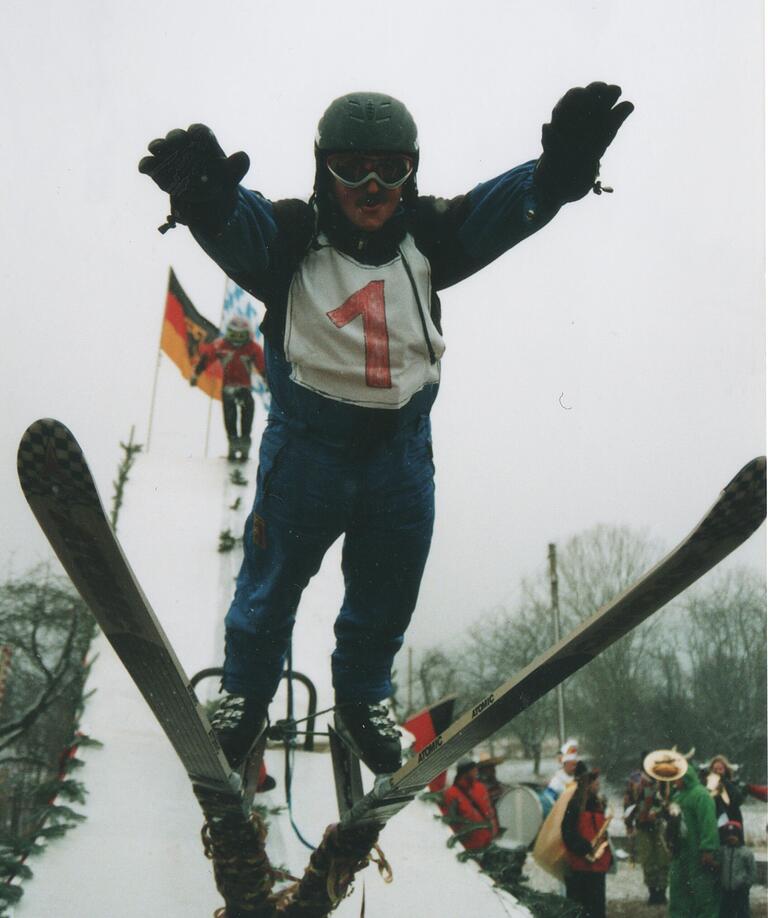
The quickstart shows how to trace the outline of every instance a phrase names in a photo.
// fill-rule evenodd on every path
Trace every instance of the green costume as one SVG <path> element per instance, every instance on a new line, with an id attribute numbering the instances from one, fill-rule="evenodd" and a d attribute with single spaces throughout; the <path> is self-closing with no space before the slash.
<path id="1" fill-rule="evenodd" d="M 689 765 L 686 773 L 683 777 L 683 787 L 672 798 L 682 811 L 679 837 L 675 846 L 670 872 L 669 901 L 669 918 L 719 918 L 719 896 L 716 873 L 702 866 L 701 855 L 707 851 L 714 856 L 719 849 L 719 840 L 714 802 L 704 786 L 700 783 L 693 767 Z"/>

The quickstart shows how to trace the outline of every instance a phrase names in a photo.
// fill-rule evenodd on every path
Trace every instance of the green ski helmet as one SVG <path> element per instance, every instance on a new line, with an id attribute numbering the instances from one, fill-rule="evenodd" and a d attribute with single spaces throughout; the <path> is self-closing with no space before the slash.
<path id="1" fill-rule="evenodd" d="M 358 92 L 345 95 L 333 101 L 322 116 L 318 125 L 315 143 L 316 149 L 324 153 L 348 151 L 392 152 L 409 154 L 417 160 L 419 147 L 416 124 L 404 104 L 388 95 L 371 92 Z"/>
<path id="2" fill-rule="evenodd" d="M 225 335 L 226 339 L 235 346 L 239 346 L 248 342 L 251 338 L 251 328 L 246 318 L 236 315 L 229 319 L 226 326 Z"/>
<path id="3" fill-rule="evenodd" d="M 335 209 L 330 193 L 331 183 L 325 160 L 329 153 L 351 151 L 390 152 L 403 153 L 412 157 L 414 164 L 413 173 L 403 187 L 403 199 L 406 204 L 414 203 L 417 195 L 416 178 L 419 156 L 418 134 L 415 122 L 403 103 L 386 94 L 371 92 L 355 92 L 339 97 L 330 104 L 319 121 L 314 146 L 316 166 L 314 191 L 319 207 L 324 210 L 327 202 Z"/>

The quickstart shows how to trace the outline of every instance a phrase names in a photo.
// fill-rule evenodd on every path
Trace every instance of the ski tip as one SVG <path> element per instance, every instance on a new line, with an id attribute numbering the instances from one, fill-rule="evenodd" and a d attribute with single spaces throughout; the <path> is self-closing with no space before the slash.
<path id="1" fill-rule="evenodd" d="M 52 418 L 40 418 L 29 425 L 22 438 L 29 436 L 33 436 L 41 434 L 52 434 L 57 430 L 64 430 L 69 436 L 73 436 L 66 426 L 59 420 Z"/>
<path id="2" fill-rule="evenodd" d="M 746 538 L 760 526 L 766 517 L 766 456 L 759 456 L 747 463 L 731 480 L 724 488 L 711 514 L 713 520 L 719 521 L 720 527 L 742 533 L 742 538 Z"/>
<path id="3" fill-rule="evenodd" d="M 51 418 L 42 418 L 30 425 L 22 436 L 17 453 L 17 467 L 20 484 L 26 496 L 48 495 L 59 498 L 81 499 L 94 489 L 92 479 L 80 447 L 69 429 L 59 421 Z"/>
<path id="4" fill-rule="evenodd" d="M 748 495 L 749 499 L 762 505 L 763 517 L 765 517 L 766 487 L 766 456 L 758 456 L 744 466 L 723 489 L 723 493 L 732 497 L 736 497 L 740 494 Z"/>

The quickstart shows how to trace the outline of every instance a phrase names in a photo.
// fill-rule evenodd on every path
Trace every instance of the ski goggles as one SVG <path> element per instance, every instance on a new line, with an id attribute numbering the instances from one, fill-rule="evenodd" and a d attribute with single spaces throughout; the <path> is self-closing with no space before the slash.
<path id="1" fill-rule="evenodd" d="M 326 165 L 331 175 L 348 188 L 358 188 L 373 180 L 386 189 L 391 190 L 402 186 L 412 174 L 414 169 L 414 162 L 413 158 L 403 154 L 379 155 L 368 155 L 360 153 L 335 153 L 327 156 Z"/>

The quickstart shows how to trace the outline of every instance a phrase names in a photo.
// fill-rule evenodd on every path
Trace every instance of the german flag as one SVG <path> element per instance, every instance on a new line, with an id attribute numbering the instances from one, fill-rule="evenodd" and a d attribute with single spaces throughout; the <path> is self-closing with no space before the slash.
<path id="1" fill-rule="evenodd" d="M 200 342 L 214 340 L 219 334 L 218 328 L 198 312 L 181 286 L 173 270 L 170 268 L 169 281 L 160 344 L 161 348 L 180 370 L 185 380 L 190 378 L 197 363 Z M 222 370 L 219 361 L 212 361 L 198 379 L 198 387 L 212 398 L 221 399 L 222 387 Z"/>
<path id="2" fill-rule="evenodd" d="M 413 749 L 417 753 L 425 748 L 451 725 L 456 695 L 449 695 L 412 716 L 402 724 L 415 738 Z M 430 791 L 435 792 L 443 789 L 446 784 L 446 772 L 442 772 L 431 781 L 428 786 Z"/>

